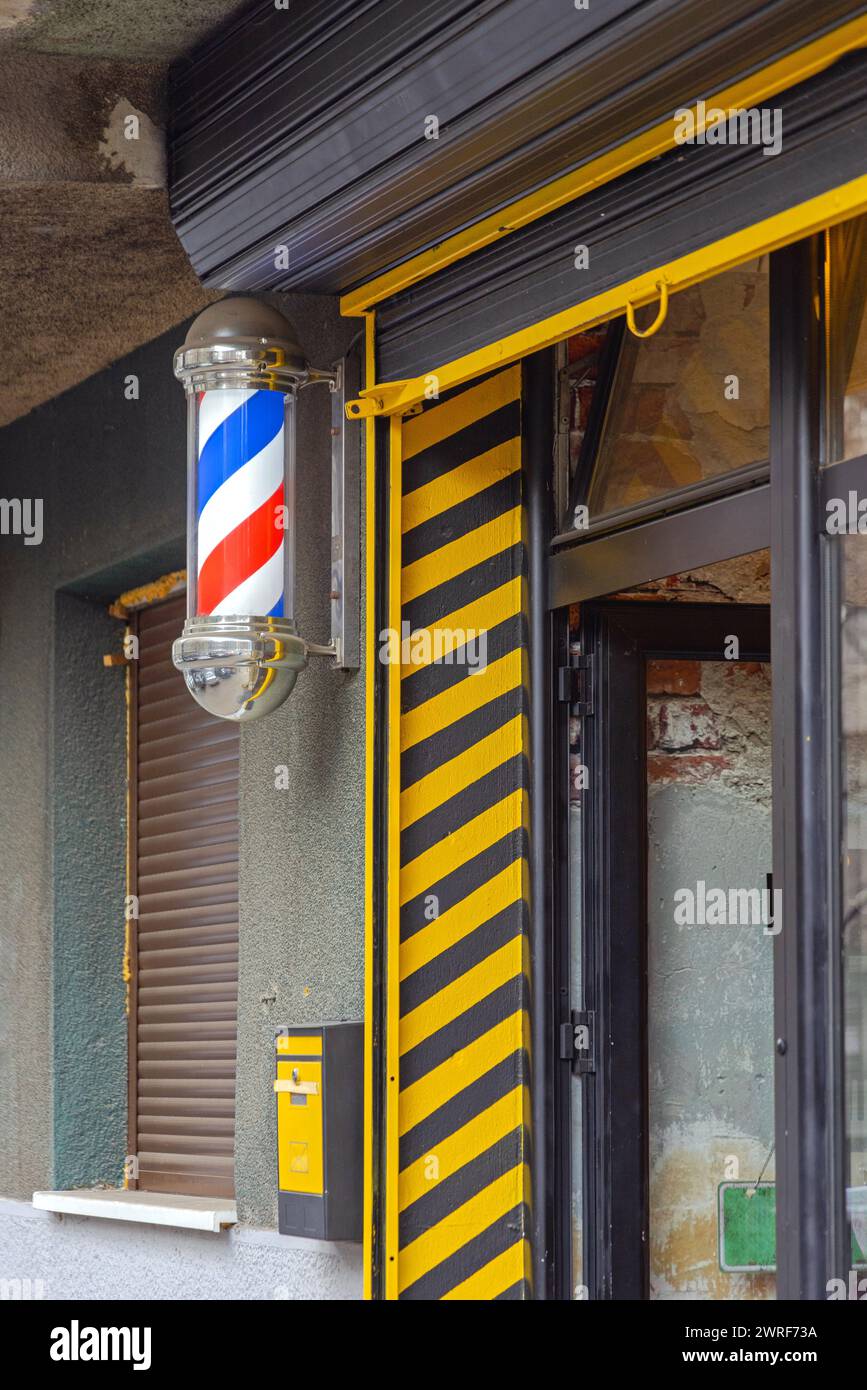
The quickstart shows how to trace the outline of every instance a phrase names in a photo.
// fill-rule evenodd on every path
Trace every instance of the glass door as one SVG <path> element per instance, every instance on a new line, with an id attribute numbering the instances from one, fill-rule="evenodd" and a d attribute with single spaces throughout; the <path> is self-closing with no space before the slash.
<path id="1" fill-rule="evenodd" d="M 836 803 L 832 823 L 839 850 L 839 907 L 838 966 L 840 995 L 842 1142 L 846 1253 L 851 1256 L 849 1271 L 842 1271 L 849 1295 L 851 1275 L 856 1284 L 867 1268 L 867 218 L 860 217 L 830 230 L 825 241 L 826 295 L 826 357 L 825 466 L 821 476 L 826 552 L 826 605 L 831 637 L 830 721 L 836 732 L 833 785 Z"/>
<path id="2" fill-rule="evenodd" d="M 573 1296 L 682 1299 L 773 1298 L 775 1248 L 774 1085 L 774 896 L 771 883 L 771 751 L 768 606 L 685 602 L 661 604 L 645 599 L 583 605 L 578 640 L 590 697 L 573 706 L 571 765 L 572 1000 L 581 1004 L 572 1017 L 588 1055 L 576 1054 L 573 1082 L 573 1135 L 586 1162 L 573 1166 Z M 747 555 L 740 568 L 748 576 L 763 559 Z"/>
<path id="3" fill-rule="evenodd" d="M 864 1272 L 867 1236 L 867 221 L 861 218 L 674 296 L 663 329 L 648 342 L 631 342 L 620 324 L 572 341 L 560 367 L 570 398 L 561 413 L 561 534 L 555 538 L 549 570 L 557 688 L 568 707 L 569 781 L 558 860 L 568 881 L 559 894 L 560 990 L 554 1002 L 556 1058 L 568 1061 L 571 1105 L 560 1099 L 559 1206 L 568 1216 L 569 1273 L 558 1283 L 561 1298 L 843 1298 Z M 711 895 L 724 919 L 708 918 Z M 566 765 L 562 719 L 558 759 Z"/>

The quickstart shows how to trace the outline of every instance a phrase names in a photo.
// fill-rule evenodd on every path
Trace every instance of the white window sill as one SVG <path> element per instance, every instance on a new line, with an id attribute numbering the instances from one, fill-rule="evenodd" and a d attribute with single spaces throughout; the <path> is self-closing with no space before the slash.
<path id="1" fill-rule="evenodd" d="M 66 1215 L 85 1216 L 214 1232 L 237 1223 L 236 1202 L 226 1199 L 200 1197 L 114 1189 L 81 1189 L 77 1190 L 34 1192 L 33 1208 Z"/>

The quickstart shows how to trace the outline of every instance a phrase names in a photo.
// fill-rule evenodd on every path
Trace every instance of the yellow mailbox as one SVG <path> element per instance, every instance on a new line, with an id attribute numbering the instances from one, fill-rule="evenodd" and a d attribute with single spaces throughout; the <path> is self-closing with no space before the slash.
<path id="1" fill-rule="evenodd" d="M 363 1115 L 363 1028 L 361 1022 L 341 1022 L 281 1029 L 276 1036 L 276 1079 L 278 1163 L 278 1225 L 281 1233 L 331 1240 L 358 1241 L 362 1239 L 363 1167 L 362 1135 Z"/>

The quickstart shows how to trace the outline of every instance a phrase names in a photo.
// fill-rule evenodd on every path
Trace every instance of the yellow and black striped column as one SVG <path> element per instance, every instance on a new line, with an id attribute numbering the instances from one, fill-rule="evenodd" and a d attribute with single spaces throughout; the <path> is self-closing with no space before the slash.
<path id="1" fill-rule="evenodd" d="M 408 1299 L 524 1298 L 529 1288 L 529 1149 L 526 621 L 521 458 L 521 370 L 519 364 L 427 406 L 393 430 L 392 464 L 399 464 L 399 603 L 391 605 L 414 654 L 440 642 L 440 660 L 411 659 L 399 671 L 399 754 L 391 763 L 399 830 L 393 837 L 397 891 L 392 895 L 389 972 L 392 1096 L 386 1288 L 390 1296 Z M 487 664 L 474 671 L 459 644 L 467 632 L 483 632 Z"/>

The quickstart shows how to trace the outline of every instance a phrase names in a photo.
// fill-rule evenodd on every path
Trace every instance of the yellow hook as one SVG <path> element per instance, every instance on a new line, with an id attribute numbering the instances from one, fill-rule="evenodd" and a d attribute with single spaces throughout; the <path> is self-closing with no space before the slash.
<path id="1" fill-rule="evenodd" d="M 668 281 L 661 280 L 656 283 L 660 293 L 659 309 L 656 319 L 648 328 L 641 330 L 637 327 L 635 320 L 635 310 L 631 301 L 627 301 L 626 308 L 627 325 L 631 333 L 638 338 L 645 339 L 655 334 L 663 324 L 667 316 L 669 296 L 669 290 Z"/>

